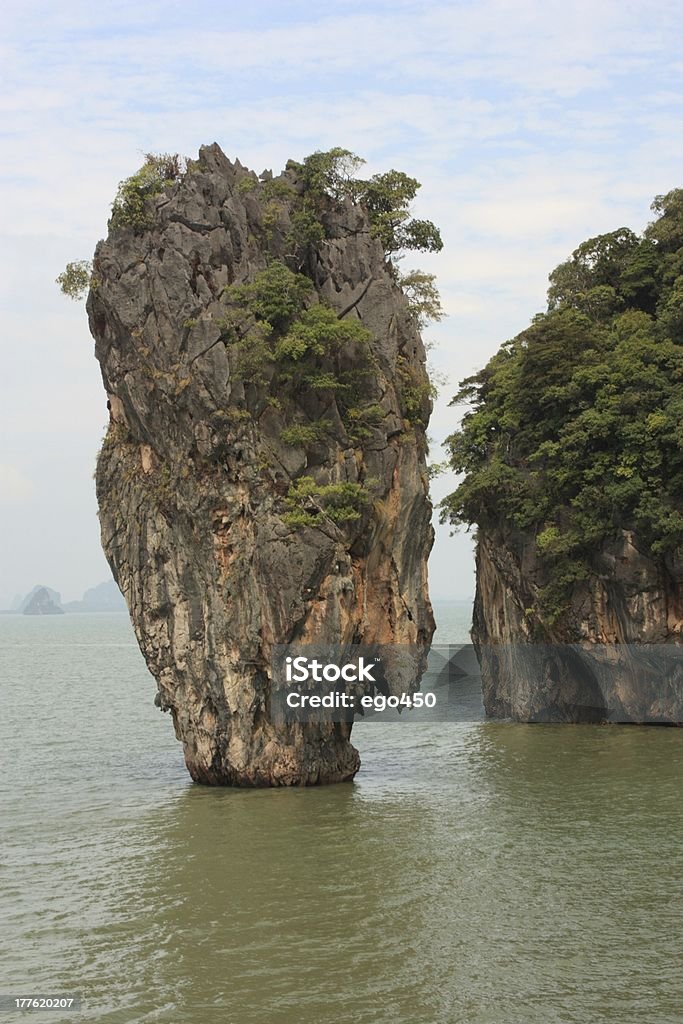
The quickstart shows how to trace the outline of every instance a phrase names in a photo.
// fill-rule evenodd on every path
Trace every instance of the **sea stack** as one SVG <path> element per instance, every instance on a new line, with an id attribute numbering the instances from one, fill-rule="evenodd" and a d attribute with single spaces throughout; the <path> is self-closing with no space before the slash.
<path id="1" fill-rule="evenodd" d="M 280 176 L 254 174 L 213 145 L 204 147 L 182 172 L 170 161 L 159 186 L 159 163 L 121 185 L 106 239 L 97 245 L 87 309 L 110 411 L 110 425 L 97 462 L 97 493 L 104 551 L 127 602 L 140 646 L 158 688 L 158 705 L 171 713 L 192 779 L 214 785 L 268 786 L 331 783 L 351 779 L 360 765 L 351 740 L 351 723 L 279 724 L 270 716 L 272 646 L 292 642 L 429 645 L 434 627 L 427 587 L 427 559 L 432 543 L 424 435 L 432 405 L 418 325 L 365 205 L 331 187 L 301 164 L 290 163 Z"/>

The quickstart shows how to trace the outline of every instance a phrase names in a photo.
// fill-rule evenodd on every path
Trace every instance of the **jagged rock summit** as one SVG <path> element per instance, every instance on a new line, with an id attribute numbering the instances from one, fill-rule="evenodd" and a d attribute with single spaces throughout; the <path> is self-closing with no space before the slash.
<path id="1" fill-rule="evenodd" d="M 97 245 L 87 309 L 112 416 L 97 464 L 97 490 L 104 550 L 129 607 L 141 649 L 158 685 L 157 704 L 171 712 L 192 779 L 208 784 L 279 785 L 327 783 L 351 779 L 360 765 L 349 723 L 276 724 L 270 716 L 272 645 L 296 642 L 429 644 L 434 626 L 427 590 L 427 558 L 432 542 L 424 437 L 431 407 L 423 346 L 410 308 L 363 205 L 314 187 L 295 163 L 277 177 L 255 175 L 213 145 L 201 148 L 198 160 L 156 192 L 127 194 L 124 212 L 114 210 L 108 238 Z"/>

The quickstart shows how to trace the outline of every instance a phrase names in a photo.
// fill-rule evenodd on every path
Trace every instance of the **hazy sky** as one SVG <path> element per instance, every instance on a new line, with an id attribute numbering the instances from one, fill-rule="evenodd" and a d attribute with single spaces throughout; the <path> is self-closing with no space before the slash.
<path id="1" fill-rule="evenodd" d="M 459 415 L 447 404 L 458 380 L 481 366 L 501 342 L 519 332 L 543 306 L 549 271 L 586 237 L 623 225 L 644 228 L 652 196 L 683 185 L 681 8 L 679 2 L 528 0 L 437 3 L 339 0 L 333 5 L 293 2 L 150 3 L 5 0 L 0 18 L 2 172 L 0 282 L 3 292 L 0 386 L 0 608 L 39 581 L 73 599 L 110 573 L 100 549 L 92 473 L 106 418 L 105 400 L 83 306 L 61 297 L 53 281 L 68 260 L 88 257 L 103 233 L 117 182 L 137 169 L 145 151 L 177 151 L 193 157 L 200 144 L 217 141 L 228 155 L 255 169 L 281 169 L 286 160 L 340 144 L 367 158 L 369 173 L 396 166 L 423 181 L 416 212 L 440 225 L 445 244 L 442 255 L 405 260 L 437 273 L 449 319 L 426 334 L 436 345 L 432 360 L 449 378 L 431 425 L 434 458 Z M 430 566 L 434 597 L 467 597 L 472 593 L 473 572 L 470 540 L 441 528 Z M 437 499 L 453 484 L 445 478 L 434 486 Z"/>

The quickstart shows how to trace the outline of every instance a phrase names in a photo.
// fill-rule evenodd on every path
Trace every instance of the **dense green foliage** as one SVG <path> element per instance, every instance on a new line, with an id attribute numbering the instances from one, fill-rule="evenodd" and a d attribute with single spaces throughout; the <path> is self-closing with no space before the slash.
<path id="1" fill-rule="evenodd" d="M 348 197 L 357 202 L 359 185 L 356 175 L 366 160 L 341 147 L 335 147 L 328 151 L 317 151 L 305 158 L 301 164 L 290 160 L 287 167 L 302 174 L 305 191 L 315 195 L 326 195 L 339 203 Z"/>
<path id="2" fill-rule="evenodd" d="M 231 286 L 222 294 L 227 313 L 222 323 L 224 337 L 235 355 L 235 370 L 244 379 L 270 381 L 273 372 L 277 371 L 279 384 L 288 381 L 315 387 L 326 371 L 331 380 L 328 388 L 344 388 L 343 371 L 339 368 L 337 359 L 343 347 L 354 344 L 359 350 L 356 368 L 363 363 L 368 371 L 372 362 L 369 346 L 371 334 L 357 319 L 340 319 L 331 307 L 319 303 L 311 281 L 305 275 L 292 272 L 281 262 L 273 261 L 248 284 Z"/>
<path id="3" fill-rule="evenodd" d="M 304 311 L 306 301 L 312 301 L 314 293 L 312 282 L 305 275 L 293 273 L 280 261 L 273 261 L 248 284 L 232 286 L 224 292 L 224 299 L 227 303 L 253 315 L 255 320 L 267 324 L 270 331 L 284 328 Z"/>
<path id="4" fill-rule="evenodd" d="M 330 425 L 329 421 L 319 419 L 308 423 L 298 423 L 286 428 L 282 430 L 280 436 L 282 441 L 286 444 L 296 447 L 309 448 L 313 447 L 325 438 L 328 429 Z"/>
<path id="5" fill-rule="evenodd" d="M 347 198 L 362 205 L 368 212 L 373 232 L 380 241 L 387 255 L 413 250 L 438 252 L 444 247 L 439 230 L 431 221 L 410 218 L 410 205 L 421 186 L 418 181 L 402 172 L 393 170 L 363 180 L 355 175 L 366 161 L 341 147 L 325 152 L 318 151 L 305 158 L 301 165 L 290 165 L 301 171 L 306 192 L 311 196 L 325 196 L 339 202 Z"/>
<path id="6" fill-rule="evenodd" d="M 233 377 L 267 389 L 280 408 L 287 403 L 291 417 L 307 403 L 307 396 L 324 393 L 333 399 L 351 440 L 358 441 L 371 434 L 369 428 L 383 414 L 375 402 L 374 384 L 377 368 L 370 346 L 371 334 L 357 319 L 340 319 L 332 308 L 320 302 L 309 278 L 291 271 L 279 261 L 272 261 L 250 284 L 227 287 L 222 298 L 227 310 L 222 325 L 224 339 L 231 354 Z M 325 427 L 320 423 L 295 422 L 281 434 L 285 443 L 307 447 L 322 436 Z"/>
<path id="7" fill-rule="evenodd" d="M 656 556 L 683 545 L 683 190 L 656 199 L 653 208 L 660 215 L 640 238 L 626 228 L 587 241 L 550 275 L 549 311 L 536 317 L 529 328 L 503 346 L 483 370 L 463 383 L 453 402 L 471 402 L 460 429 L 448 439 L 452 468 L 465 475 L 461 483 L 442 505 L 442 518 L 456 524 L 500 525 L 534 531 L 539 556 L 550 571 L 539 609 L 548 623 L 560 617 L 573 583 L 591 574 L 591 553 L 622 529 L 635 529 L 641 543 Z"/>
<path id="8" fill-rule="evenodd" d="M 370 495 L 366 488 L 360 484 L 345 482 L 318 486 L 310 476 L 301 476 L 291 488 L 286 499 L 287 511 L 283 518 L 291 526 L 314 526 L 322 524 L 326 518 L 338 524 L 359 520 L 370 501 Z"/>

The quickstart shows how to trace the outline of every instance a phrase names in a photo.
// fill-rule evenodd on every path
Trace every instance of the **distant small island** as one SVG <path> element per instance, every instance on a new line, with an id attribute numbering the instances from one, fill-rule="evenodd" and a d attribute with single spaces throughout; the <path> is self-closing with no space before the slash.
<path id="1" fill-rule="evenodd" d="M 64 610 L 68 612 L 127 612 L 125 601 L 113 578 L 85 591 L 81 600 L 68 602 L 63 605 Z"/>
<path id="2" fill-rule="evenodd" d="M 127 611 L 125 601 L 113 579 L 101 583 L 85 591 L 81 600 L 62 603 L 60 593 L 42 584 L 36 585 L 23 597 L 17 596 L 9 609 L 5 610 L 1 614 L 48 615 L 60 615 L 66 613 L 81 613 L 112 612 L 121 613 Z"/>
<path id="3" fill-rule="evenodd" d="M 21 610 L 24 615 L 63 615 L 64 611 L 60 603 L 60 595 L 46 587 L 42 586 L 37 586 L 30 592 L 25 601 Z"/>

